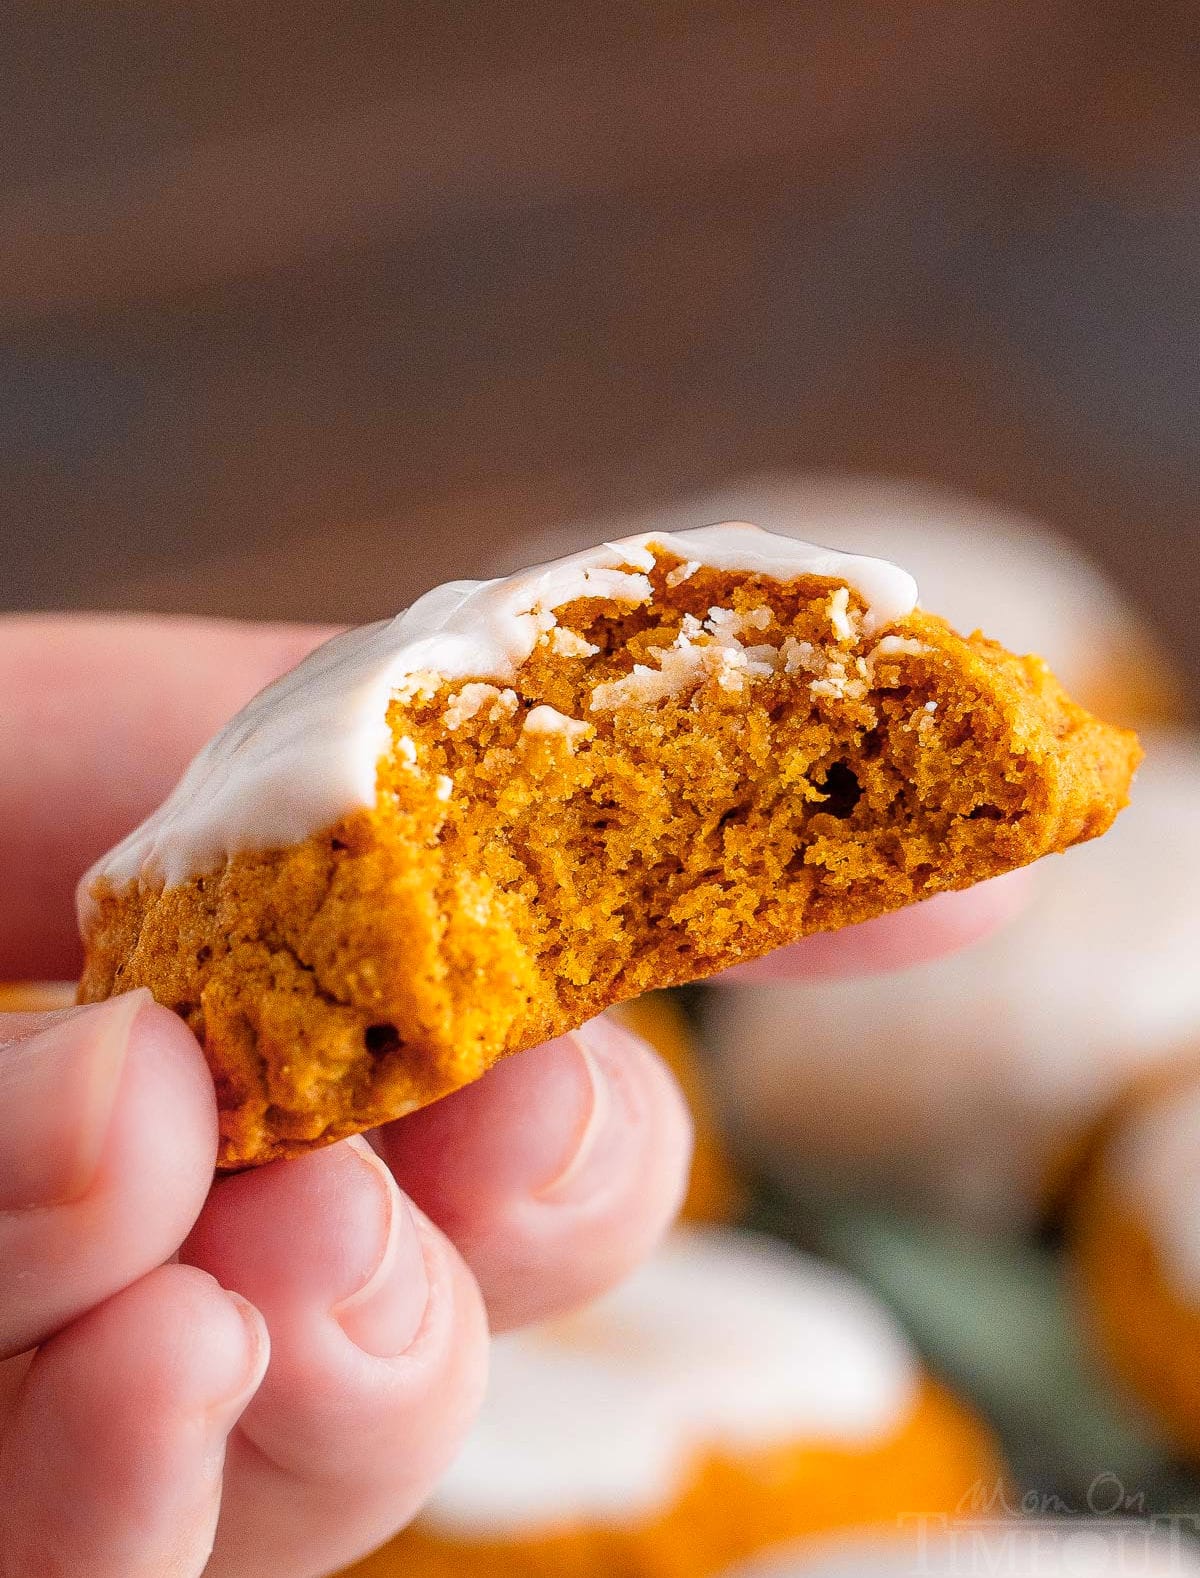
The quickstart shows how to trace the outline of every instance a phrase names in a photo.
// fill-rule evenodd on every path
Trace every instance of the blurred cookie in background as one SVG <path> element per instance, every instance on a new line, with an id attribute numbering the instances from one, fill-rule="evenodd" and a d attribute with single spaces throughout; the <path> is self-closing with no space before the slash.
<path id="1" fill-rule="evenodd" d="M 1200 1062 L 1184 1080 L 1168 1084 L 1119 1110 L 1084 1174 L 1071 1214 L 1068 1241 L 1082 1320 L 1115 1378 L 1142 1407 L 1165 1442 L 1195 1469 L 1200 1467 Z"/>
<path id="2" fill-rule="evenodd" d="M 745 1193 L 719 1127 L 709 1075 L 697 1039 L 678 995 L 666 992 L 653 992 L 631 1000 L 609 1011 L 612 1017 L 649 1043 L 660 1055 L 676 1077 L 692 1114 L 694 1137 L 692 1162 L 687 1194 L 680 1214 L 685 1221 L 728 1222 L 737 1218 L 745 1202 Z"/>
<path id="3" fill-rule="evenodd" d="M 358 1578 L 605 1578 L 624 1572 L 644 1578 L 706 1578 L 759 1551 L 841 1529 L 893 1528 L 900 1516 L 948 1516 L 981 1484 L 995 1486 L 1002 1471 L 988 1431 L 925 1371 L 910 1344 L 885 1308 L 844 1273 L 767 1240 L 725 1229 L 678 1230 L 653 1260 L 608 1297 L 572 1318 L 496 1340 L 489 1394 L 474 1434 L 416 1524 L 351 1571 Z"/>
<path id="4" fill-rule="evenodd" d="M 707 1037 L 716 1056 L 716 1075 L 742 1146 L 761 1169 L 788 1187 L 888 1199 L 985 1227 L 1030 1224 L 1053 1210 L 1093 1127 L 1125 1087 L 1200 1051 L 1200 738 L 1169 730 L 1142 736 L 1147 752 L 1128 810 L 1105 840 L 1034 865 L 1027 908 L 993 934 L 956 955 L 884 975 L 782 985 L 724 985 L 709 992 Z"/>
<path id="5" fill-rule="evenodd" d="M 76 999 L 76 982 L 0 982 L 0 1012 L 42 1012 L 74 1006 Z"/>
<path id="6" fill-rule="evenodd" d="M 535 558 L 586 546 L 600 535 L 617 536 L 649 530 L 679 531 L 722 520 L 747 520 L 769 531 L 814 540 L 836 549 L 886 558 L 903 566 L 917 580 L 922 607 L 936 610 L 961 632 L 980 631 L 1018 653 L 1035 652 L 1044 658 L 1069 694 L 1105 720 L 1135 727 L 1140 723 L 1180 721 L 1185 712 L 1181 681 L 1150 625 L 1089 554 L 1048 524 L 951 489 L 901 478 L 804 474 L 737 478 L 713 490 L 613 520 L 574 523 L 533 544 Z"/>

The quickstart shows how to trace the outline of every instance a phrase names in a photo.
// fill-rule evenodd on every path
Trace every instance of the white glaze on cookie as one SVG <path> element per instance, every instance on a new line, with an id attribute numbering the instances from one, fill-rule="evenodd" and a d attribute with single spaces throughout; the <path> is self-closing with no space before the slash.
<path id="1" fill-rule="evenodd" d="M 1043 522 L 965 493 L 901 477 L 803 475 L 750 476 L 653 510 L 652 522 L 668 533 L 698 520 L 717 520 L 730 516 L 753 519 L 769 532 L 814 538 L 830 546 L 893 559 L 911 571 L 921 588 L 923 604 L 964 634 L 979 628 L 1012 651 L 1040 653 L 1067 691 L 1086 705 L 1102 705 L 1112 681 L 1112 666 L 1131 647 L 1144 657 L 1147 635 L 1125 596 L 1078 546 Z M 602 530 L 622 535 L 647 529 L 649 519 L 633 515 L 561 528 L 552 549 L 550 539 L 538 541 L 539 553 L 561 552 L 580 538 L 591 541 Z"/>
<path id="2" fill-rule="evenodd" d="M 673 535 L 651 531 L 496 580 L 454 582 L 434 589 L 398 617 L 351 631 L 326 643 L 290 673 L 263 691 L 203 748 L 160 809 L 89 871 L 80 885 L 80 920 L 86 929 L 92 885 L 102 879 L 118 887 L 137 880 L 154 889 L 175 886 L 218 867 L 234 852 L 291 846 L 374 801 L 377 765 L 389 747 L 386 714 L 389 700 L 406 681 L 418 683 L 421 675 L 509 684 L 542 635 L 555 626 L 553 611 L 578 598 L 594 596 L 636 605 L 648 600 L 655 549 L 718 570 L 756 574 L 783 581 L 803 576 L 824 577 L 857 591 L 867 608 L 863 629 L 870 635 L 910 613 L 916 603 L 916 586 L 906 572 L 883 560 L 846 555 L 736 522 Z"/>
<path id="3" fill-rule="evenodd" d="M 427 1528 L 464 1538 L 541 1532 L 572 1523 L 627 1523 L 670 1506 L 697 1454 L 713 1448 L 736 1454 L 791 1444 L 871 1449 L 901 1426 L 915 1403 L 921 1373 L 911 1350 L 886 1310 L 841 1272 L 766 1240 L 726 1230 L 679 1230 L 653 1259 L 622 1286 L 582 1314 L 547 1327 L 501 1337 L 494 1346 L 489 1395 L 475 1430 L 422 1516 Z"/>

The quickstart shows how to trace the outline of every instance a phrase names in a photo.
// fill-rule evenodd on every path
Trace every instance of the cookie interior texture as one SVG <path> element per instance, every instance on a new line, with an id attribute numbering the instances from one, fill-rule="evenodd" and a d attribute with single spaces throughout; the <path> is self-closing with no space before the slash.
<path id="1" fill-rule="evenodd" d="M 81 1000 L 145 985 L 186 1019 L 206 1045 L 222 1109 L 222 1167 L 242 1166 L 297 1152 L 401 1115 L 477 1077 L 500 1056 L 572 1028 L 613 1003 L 653 988 L 692 980 L 819 930 L 831 930 L 994 875 L 1103 832 L 1124 802 L 1139 752 L 1134 736 L 1101 723 L 1070 701 L 1038 658 L 1019 658 L 919 610 L 878 638 L 856 593 L 816 576 L 786 582 L 688 564 L 661 554 L 651 577 L 655 596 L 637 608 L 595 597 L 564 605 L 509 685 L 414 676 L 390 702 L 391 750 L 379 764 L 376 802 L 291 848 L 233 855 L 221 868 L 160 892 L 96 886 Z"/>

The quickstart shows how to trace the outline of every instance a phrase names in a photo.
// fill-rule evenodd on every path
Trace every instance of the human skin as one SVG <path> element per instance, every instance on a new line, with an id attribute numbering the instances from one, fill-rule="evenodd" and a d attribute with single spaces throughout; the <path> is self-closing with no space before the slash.
<path id="1" fill-rule="evenodd" d="M 381 1541 L 420 1507 L 468 1428 L 484 1384 L 488 1332 L 550 1316 L 600 1293 L 649 1254 L 676 1213 L 691 1150 L 688 1118 L 672 1077 L 644 1043 L 603 1020 L 504 1062 L 476 1084 L 375 1134 L 213 1183 L 217 1138 L 215 1097 L 200 1048 L 180 1019 L 140 991 L 76 1010 L 0 1015 L 0 1578 L 192 1578 L 316 1578 Z M 13 616 L 0 624 L 0 980 L 70 979 L 79 966 L 72 893 L 77 874 L 163 798 L 196 748 L 255 692 L 330 633 L 321 629 L 130 617 Z M 770 967 L 808 975 L 909 963 L 969 941 L 1013 906 L 988 886 L 787 950 Z"/>

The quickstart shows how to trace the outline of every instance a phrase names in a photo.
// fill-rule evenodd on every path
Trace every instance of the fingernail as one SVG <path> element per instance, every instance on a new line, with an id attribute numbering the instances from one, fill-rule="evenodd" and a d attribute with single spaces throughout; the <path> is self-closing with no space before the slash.
<path id="1" fill-rule="evenodd" d="M 107 1138 L 136 1019 L 152 998 L 148 991 L 141 989 L 95 1004 L 60 1012 L 43 1030 L 0 1047 L 0 1211 L 41 1208 L 70 1203 L 83 1197 L 94 1182 Z"/>
<path id="2" fill-rule="evenodd" d="M 383 1162 L 360 1136 L 345 1142 L 369 1177 L 364 1190 L 365 1209 L 373 1210 L 379 1219 L 381 1250 L 373 1270 L 357 1290 L 333 1306 L 332 1315 L 352 1342 L 365 1352 L 379 1358 L 394 1358 L 409 1349 L 422 1326 L 429 1297 L 429 1284 L 422 1244 L 415 1215 Z"/>
<path id="3" fill-rule="evenodd" d="M 269 1336 L 265 1320 L 257 1308 L 240 1295 L 226 1289 L 220 1289 L 237 1320 L 237 1327 L 228 1331 L 223 1349 L 213 1364 L 212 1387 L 213 1400 L 208 1406 L 209 1419 L 218 1432 L 224 1433 L 241 1414 L 263 1380 L 269 1359 Z"/>
<path id="4" fill-rule="evenodd" d="M 600 1183 L 617 1176 L 636 1145 L 636 1126 L 643 1110 L 635 1083 L 630 1079 L 627 1065 L 630 1047 L 637 1039 L 602 1016 L 560 1039 L 574 1051 L 581 1078 L 587 1082 L 588 1095 L 585 1120 L 579 1126 L 568 1154 L 548 1183 L 535 1191 L 535 1198 L 547 1203 L 564 1204 L 589 1197 Z"/>

